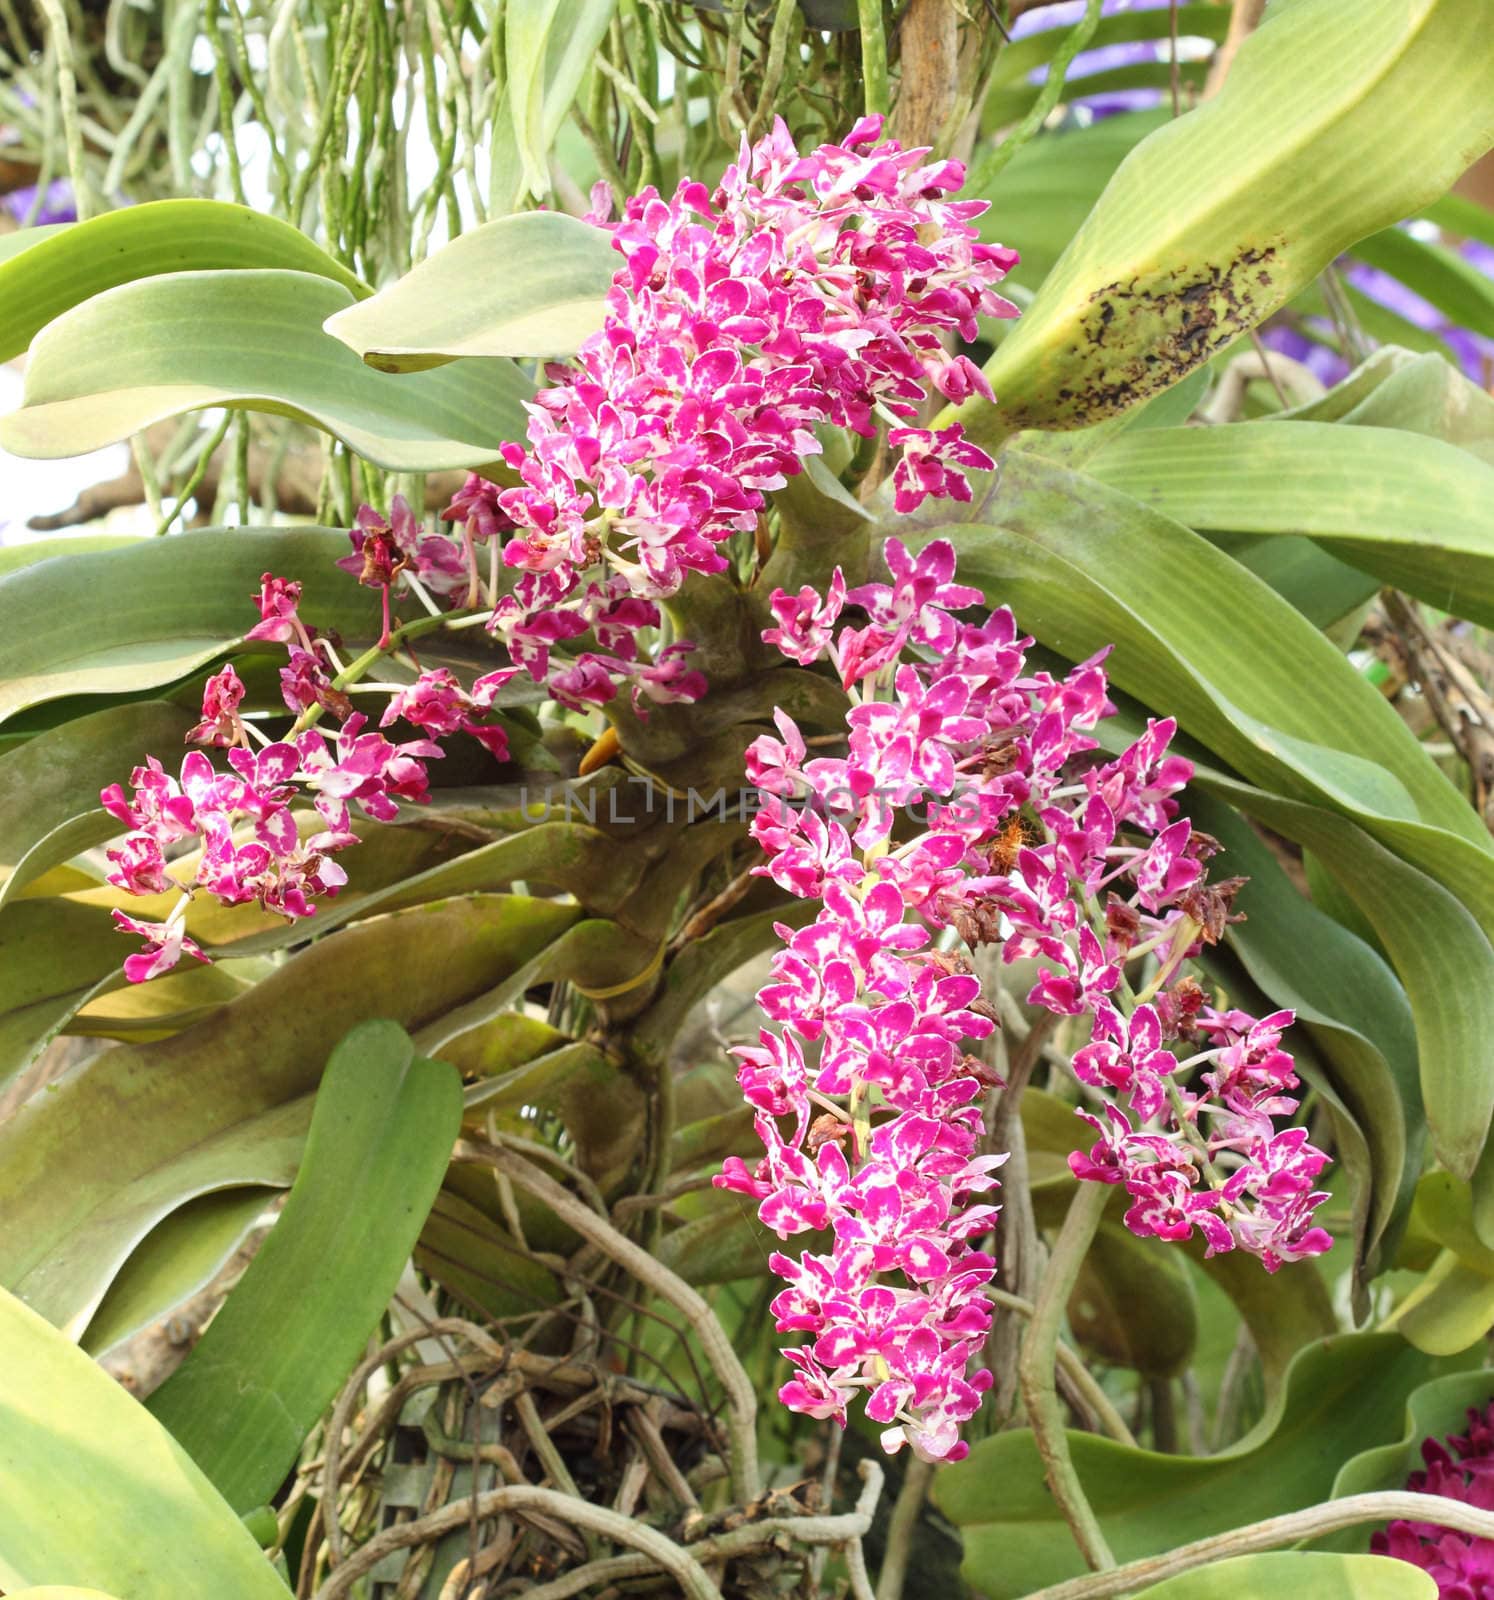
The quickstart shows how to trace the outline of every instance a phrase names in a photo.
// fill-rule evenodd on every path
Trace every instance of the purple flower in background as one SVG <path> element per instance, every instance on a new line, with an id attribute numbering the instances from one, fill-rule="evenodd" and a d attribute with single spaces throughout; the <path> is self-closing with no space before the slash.
<path id="1" fill-rule="evenodd" d="M 70 223 L 77 220 L 76 203 L 70 181 L 64 177 L 50 182 L 38 201 L 38 188 L 34 185 L 13 191 L 0 197 L 0 208 L 7 212 L 17 223 L 37 226 Z"/>
<path id="2" fill-rule="evenodd" d="M 1494 340 L 1460 326 L 1391 274 L 1347 257 L 1338 263 L 1349 286 L 1442 341 L 1466 377 L 1486 388 L 1494 384 Z M 1266 347 L 1302 363 L 1329 388 L 1349 373 L 1352 362 L 1323 341 L 1335 338 L 1331 326 L 1319 318 L 1275 318 L 1263 328 L 1262 337 Z M 1494 248 L 1474 239 L 1446 246 L 1486 276 L 1494 276 Z"/>
<path id="3" fill-rule="evenodd" d="M 1326 387 L 1335 386 L 1351 369 L 1351 363 L 1331 347 L 1322 343 L 1289 319 L 1277 318 L 1267 323 L 1261 330 L 1262 342 L 1267 349 L 1301 363 Z M 1322 326 L 1314 319 L 1308 326 Z"/>
<path id="4" fill-rule="evenodd" d="M 1124 68 L 1169 61 L 1172 47 L 1164 29 L 1160 38 L 1107 45 L 1081 52 L 1069 66 L 1064 103 L 1084 108 L 1087 120 L 1100 120 L 1123 112 L 1154 109 L 1168 97 L 1161 88 L 1112 89 L 1098 94 L 1084 94 L 1084 78 Z M 1062 4 L 1044 6 L 1024 13 L 1012 26 L 1011 36 L 1015 40 L 1059 29 L 1068 30 L 1081 20 L 1086 9 L 1083 0 L 1068 0 Z M 1135 12 L 1167 9 L 1168 0 L 1105 0 L 1101 16 L 1110 17 Z M 1185 33 L 1179 38 L 1179 59 L 1196 61 L 1211 45 Z M 1048 69 L 1046 64 L 1029 72 L 1029 81 L 1036 85 L 1044 82 Z"/>
<path id="5" fill-rule="evenodd" d="M 1462 370 L 1475 381 L 1487 387 L 1494 379 L 1494 340 L 1459 326 L 1442 311 L 1430 304 L 1392 275 L 1359 262 L 1348 262 L 1346 269 L 1347 281 L 1370 297 L 1415 325 L 1434 334 L 1448 346 Z M 1494 249 L 1474 239 L 1452 249 L 1486 276 L 1494 276 Z"/>

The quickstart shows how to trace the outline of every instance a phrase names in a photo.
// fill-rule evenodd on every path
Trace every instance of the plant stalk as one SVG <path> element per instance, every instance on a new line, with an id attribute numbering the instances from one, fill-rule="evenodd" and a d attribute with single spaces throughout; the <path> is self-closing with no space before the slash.
<path id="1" fill-rule="evenodd" d="M 887 50 L 882 0 L 858 0 L 858 17 L 864 92 L 864 110 L 867 115 L 886 115 L 890 106 L 888 79 Z M 1100 0 L 1093 0 L 1097 8 Z"/>
<path id="2" fill-rule="evenodd" d="M 1071 1395 L 1082 1400 L 1093 1414 L 1094 1419 L 1110 1437 L 1128 1448 L 1137 1448 L 1137 1442 L 1122 1416 L 1076 1351 L 1060 1339 L 1056 1347 L 1056 1367 L 1062 1370 L 1071 1387 Z M 1031 1318 L 1036 1310 L 1033 1302 L 988 1285 L 984 1292 L 993 1303 L 1026 1318 Z"/>
<path id="3" fill-rule="evenodd" d="M 875 1592 L 877 1600 L 901 1600 L 912 1548 L 912 1541 L 933 1476 L 933 1464 L 916 1458 L 910 1462 L 892 1509 L 888 1527 L 886 1549 Z"/>
<path id="4" fill-rule="evenodd" d="M 1064 1312 L 1086 1254 L 1096 1234 L 1109 1196 L 1109 1185 L 1080 1182 L 1038 1289 L 1032 1317 L 1019 1357 L 1020 1386 L 1048 1485 L 1087 1564 L 1094 1569 L 1114 1568 L 1115 1560 L 1086 1496 L 1071 1459 L 1055 1377 L 1058 1344 Z"/>
<path id="5" fill-rule="evenodd" d="M 988 184 L 1039 130 L 1057 104 L 1063 91 L 1068 70 L 1075 58 L 1086 48 L 1101 19 L 1102 0 L 1087 0 L 1085 14 L 1069 31 L 1050 64 L 1037 99 L 1026 115 L 986 160 L 983 170 L 983 179 Z"/>

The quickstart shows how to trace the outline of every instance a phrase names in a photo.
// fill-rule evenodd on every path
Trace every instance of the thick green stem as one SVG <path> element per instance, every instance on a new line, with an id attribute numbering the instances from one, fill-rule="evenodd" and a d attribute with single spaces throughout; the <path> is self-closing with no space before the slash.
<path id="1" fill-rule="evenodd" d="M 1112 1401 L 1075 1350 L 1060 1339 L 1056 1343 L 1056 1366 L 1061 1369 L 1069 1382 L 1072 1394 L 1081 1399 L 1107 1434 L 1128 1448 L 1137 1448 L 1137 1442 Z M 1034 1314 L 1034 1302 L 988 1285 L 985 1292 L 993 1303 L 1028 1319 Z"/>
<path id="2" fill-rule="evenodd" d="M 748 138 L 756 139 L 764 132 L 773 113 L 777 94 L 784 83 L 791 39 L 797 41 L 802 25 L 802 15 L 795 0 L 777 0 L 762 77 L 758 101 L 748 128 Z"/>
<path id="3" fill-rule="evenodd" d="M 227 44 L 224 37 L 224 26 L 220 16 L 219 0 L 208 0 L 203 23 L 213 46 L 215 78 L 219 102 L 219 122 L 222 145 L 227 161 L 233 198 L 240 205 L 247 205 L 235 123 L 235 98 Z"/>
<path id="4" fill-rule="evenodd" d="M 233 410 L 226 410 L 221 422 L 209 439 L 202 451 L 191 475 L 176 496 L 172 511 L 162 519 L 155 530 L 155 537 L 164 536 L 197 490 L 206 474 L 211 458 L 225 437 L 234 417 Z"/>
<path id="5" fill-rule="evenodd" d="M 93 190 L 88 178 L 84 156 L 84 145 L 80 122 L 73 46 L 65 8 L 60 0 L 37 0 L 38 9 L 46 20 L 55 60 L 58 103 L 60 110 L 70 178 L 74 192 L 74 201 L 79 221 L 87 220 L 97 209 Z"/>
<path id="6" fill-rule="evenodd" d="M 391 631 L 386 644 L 373 646 L 354 659 L 332 682 L 332 689 L 343 690 L 360 681 L 380 661 L 391 656 L 407 641 L 439 629 L 469 625 L 475 619 L 472 613 L 452 612 L 438 615 L 424 615 Z M 320 720 L 324 708 L 318 703 L 304 710 L 286 737 L 293 738 Z"/>
<path id="7" fill-rule="evenodd" d="M 1087 1564 L 1094 1569 L 1112 1568 L 1116 1563 L 1077 1475 L 1069 1451 L 1062 1407 L 1056 1390 L 1055 1371 L 1062 1320 L 1082 1263 L 1100 1224 L 1109 1195 L 1108 1184 L 1080 1182 L 1041 1281 L 1019 1362 L 1021 1389 L 1048 1485 Z"/>
<path id="8" fill-rule="evenodd" d="M 889 1522 L 886 1549 L 875 1592 L 876 1600 L 902 1600 L 914 1536 L 933 1476 L 934 1468 L 931 1463 L 916 1459 L 909 1463 L 902 1486 L 894 1503 Z"/>
<path id="9" fill-rule="evenodd" d="M 886 115 L 890 106 L 886 39 L 882 0 L 858 0 L 858 14 L 864 93 L 864 108 L 867 115 Z M 1093 0 L 1097 8 L 1100 0 Z"/>

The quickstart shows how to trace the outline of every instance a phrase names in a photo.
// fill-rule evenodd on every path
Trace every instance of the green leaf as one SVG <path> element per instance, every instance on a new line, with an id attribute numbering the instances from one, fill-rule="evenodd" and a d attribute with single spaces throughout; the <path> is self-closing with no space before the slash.
<path id="1" fill-rule="evenodd" d="M 81 1351 L 16 1298 L 0 1290 L 0 1500 L 6 1511 L 0 1526 L 0 1584 L 13 1593 L 29 1584 L 99 1586 L 134 1600 L 179 1600 L 188 1595 L 234 1596 L 234 1600 L 286 1600 L 287 1591 L 247 1530 L 184 1451 L 138 1402 Z M 86 1483 L 86 1508 L 79 1505 L 79 1486 Z"/>
<path id="2" fill-rule="evenodd" d="M 507 9 L 504 20 L 505 65 L 512 123 L 523 172 L 524 185 L 530 195 L 540 199 L 549 193 L 550 184 L 546 164 L 549 141 L 544 137 L 545 81 L 543 66 L 548 40 L 560 8 L 559 0 L 521 0 Z"/>
<path id="3" fill-rule="evenodd" d="M 683 1196 L 671 1209 L 686 1220 L 662 1236 L 654 1250 L 660 1262 L 696 1286 L 729 1283 L 769 1274 L 769 1252 L 781 1248 L 782 1240 L 757 1220 L 754 1208 L 737 1196 L 712 1189 Z M 803 1248 L 812 1250 L 817 1247 L 813 1234 Z"/>
<path id="4" fill-rule="evenodd" d="M 60 315 L 103 291 L 150 276 L 195 270 L 272 268 L 317 274 L 359 295 L 370 292 L 361 281 L 292 225 L 244 206 L 213 200 L 171 199 L 128 207 L 59 229 L 23 231 L 46 234 L 0 261 L 0 362 L 8 361 L 26 349 L 38 332 Z"/>
<path id="5" fill-rule="evenodd" d="M 1494 1156 L 1486 1144 L 1485 1152 L 1473 1174 L 1472 1187 L 1472 1211 L 1474 1223 L 1479 1239 L 1494 1247 Z"/>
<path id="6" fill-rule="evenodd" d="M 1178 717 L 1181 725 L 1249 777 L 1361 812 L 1389 832 L 1453 834 L 1473 845 L 1494 907 L 1494 851 L 1464 799 L 1433 763 L 1399 717 L 1333 646 L 1276 595 L 1199 536 L 1096 480 L 1011 451 L 993 491 L 968 514 L 980 526 L 944 525 L 927 530 L 953 539 L 970 580 L 981 584 L 992 604 L 1011 603 L 1025 627 L 1071 660 L 1112 643 L 1116 649 L 1108 665 L 1117 686 Z"/>
<path id="7" fill-rule="evenodd" d="M 121 824 L 99 808 L 99 792 L 107 784 L 124 780 L 147 752 L 170 752 L 179 748 L 194 719 L 180 707 L 159 701 L 116 707 L 60 725 L 0 757 L 0 903 L 54 866 L 118 833 Z"/>
<path id="8" fill-rule="evenodd" d="M 1433 1373 L 1431 1360 L 1391 1333 L 1336 1335 L 1299 1353 L 1284 1387 L 1258 1428 L 1238 1444 L 1214 1456 L 1199 1458 L 1134 1449 L 1092 1434 L 1069 1433 L 1073 1463 L 1118 1562 L 1124 1563 L 1259 1519 L 1323 1501 L 1346 1457 L 1387 1440 L 1406 1397 Z M 1031 1433 L 1024 1428 L 976 1442 L 966 1460 L 937 1474 L 932 1490 L 936 1506 L 962 1530 L 965 1577 L 993 1600 L 1009 1600 L 1085 1570 L 1047 1488 Z"/>
<path id="9" fill-rule="evenodd" d="M 357 352 L 367 364 L 385 372 L 419 372 L 461 357 L 534 357 L 570 355 L 603 324 L 606 292 L 621 261 L 606 231 L 559 212 L 529 212 L 501 218 L 466 232 L 371 299 L 356 303 L 330 317 L 325 330 Z"/>
<path id="10" fill-rule="evenodd" d="M 756 1149 L 752 1107 L 744 1105 L 680 1124 L 671 1138 L 669 1164 L 670 1173 L 697 1171 L 704 1167 L 718 1167 L 727 1155 L 736 1154 L 746 1157 Z"/>
<path id="11" fill-rule="evenodd" d="M 1206 368 L 1200 368 L 1176 385 L 1151 399 L 1135 411 L 1127 413 L 1119 420 L 1124 428 L 1133 430 L 1180 427 L 1186 423 L 1207 395 L 1213 374 Z"/>
<path id="12" fill-rule="evenodd" d="M 1291 1596 L 1293 1600 L 1436 1600 L 1439 1590 L 1429 1574 L 1408 1563 L 1385 1556 L 1295 1552 L 1262 1553 L 1219 1561 L 1136 1592 L 1134 1600 L 1233 1600 L 1278 1594 Z"/>
<path id="13" fill-rule="evenodd" d="M 241 1242 L 276 1192 L 270 1187 L 256 1186 L 210 1192 L 178 1208 L 147 1234 L 108 1289 L 84 1337 L 81 1347 L 95 1357 L 105 1354 L 140 1329 L 165 1316 L 209 1283 Z"/>
<path id="14" fill-rule="evenodd" d="M 1484 47 L 1487 18 L 1462 0 L 1363 0 L 1347 30 L 1338 0 L 1301 0 L 1271 13 L 1241 47 L 1219 94 L 1150 134 L 1123 163 L 1012 336 L 1003 342 L 987 369 L 1000 403 L 969 402 L 958 413 L 975 439 L 988 445 L 1024 427 L 1075 428 L 1136 404 L 1180 379 L 1290 299 L 1348 246 L 1437 198 L 1494 139 L 1494 61 Z M 1409 139 L 1418 159 L 1405 160 Z"/>
<path id="15" fill-rule="evenodd" d="M 778 942 L 775 924 L 795 925 L 810 918 L 815 908 L 807 901 L 727 920 L 684 947 L 666 967 L 660 992 L 633 1030 L 633 1051 L 656 1070 L 662 1070 L 677 1035 L 690 1011 L 725 977 Z"/>
<path id="16" fill-rule="evenodd" d="M 297 526 L 283 529 L 204 530 L 159 540 L 140 540 L 118 550 L 61 557 L 0 577 L 0 721 L 25 708 L 75 694 L 131 694 L 164 686 L 217 659 L 256 622 L 260 574 L 268 570 L 303 583 L 302 612 L 319 627 L 353 639 L 377 637 L 378 601 L 332 564 L 348 552 L 346 532 Z M 119 782 L 129 777 L 127 766 L 114 774 Z M 172 749 L 153 752 L 170 758 Z"/>
<path id="17" fill-rule="evenodd" d="M 505 11 L 506 83 L 493 117 L 491 148 L 493 212 L 513 212 L 530 192 L 527 176 L 536 168 L 543 179 L 545 158 L 561 130 L 617 9 L 617 0 L 569 0 L 564 9 L 564 27 L 552 27 L 556 12 L 554 0 L 523 0 Z"/>
<path id="18" fill-rule="evenodd" d="M 1264 1395 L 1269 1404 L 1280 1391 L 1293 1361 L 1303 1349 L 1336 1330 L 1337 1320 L 1323 1275 L 1313 1261 L 1287 1264 L 1273 1276 L 1264 1272 L 1257 1259 L 1239 1250 L 1205 1259 L 1203 1243 L 1195 1238 L 1184 1248 L 1207 1277 L 1229 1298 L 1253 1341 L 1260 1361 Z"/>
<path id="19" fill-rule="evenodd" d="M 1494 1276 L 1494 1252 L 1480 1236 L 1476 1228 L 1473 1199 L 1467 1185 L 1459 1183 L 1450 1173 L 1433 1171 L 1425 1174 L 1417 1185 L 1414 1216 L 1418 1229 L 1444 1247 L 1453 1250 L 1462 1260 Z"/>
<path id="20" fill-rule="evenodd" d="M 1424 1468 L 1421 1446 L 1425 1439 L 1441 1439 L 1467 1430 L 1469 1409 L 1484 1410 L 1494 1396 L 1494 1371 L 1487 1369 L 1447 1374 L 1420 1385 L 1408 1397 L 1405 1409 L 1405 1432 L 1399 1440 L 1362 1451 L 1345 1461 L 1333 1482 L 1333 1499 L 1368 1492 L 1404 1489 L 1411 1474 Z M 1317 1542 L 1319 1548 L 1350 1549 L 1363 1547 L 1364 1531 L 1351 1529 Z"/>
<path id="21" fill-rule="evenodd" d="M 529 1106 L 558 1116 L 574 1146 L 574 1161 L 606 1195 L 617 1187 L 635 1163 L 646 1135 L 646 1106 L 643 1092 L 606 1053 L 587 1041 L 565 1042 L 503 1072 L 470 1085 L 464 1096 L 468 1109 L 518 1112 Z M 449 1041 L 442 1054 L 468 1076 L 486 1052 L 487 1039 L 496 1027 L 513 1019 L 500 1017 L 495 1023 Z"/>
<path id="22" fill-rule="evenodd" d="M 1477 1180 L 1473 1189 L 1445 1172 L 1429 1172 L 1417 1184 L 1411 1233 L 1443 1247 L 1428 1269 L 1381 1324 L 1396 1329 L 1414 1345 L 1434 1355 L 1454 1355 L 1482 1342 L 1494 1318 L 1494 1252 L 1478 1234 Z"/>
<path id="23" fill-rule="evenodd" d="M 0 263 L 4 263 L 13 257 L 33 248 L 47 239 L 59 236 L 76 224 L 60 223 L 21 227 L 0 235 Z"/>
<path id="24" fill-rule="evenodd" d="M 353 1028 L 333 1051 L 317 1092 L 301 1166 L 282 1213 L 244 1275 L 186 1360 L 149 1401 L 149 1408 L 196 1460 L 231 1506 L 241 1513 L 271 1500 L 294 1463 L 306 1434 L 335 1397 L 375 1330 L 441 1184 L 461 1119 L 461 1085 L 450 1064 L 416 1059 L 407 1033 L 393 1022 L 370 1021 Z"/>
<path id="25" fill-rule="evenodd" d="M 1104 1222 L 1086 1256 L 1068 1306 L 1069 1323 L 1076 1340 L 1089 1353 L 1110 1365 L 1131 1369 L 1150 1377 L 1168 1378 L 1182 1373 L 1192 1357 L 1199 1330 L 1196 1303 L 1185 1260 L 1161 1240 L 1139 1239 L 1118 1223 Z"/>
<path id="26" fill-rule="evenodd" d="M 1288 411 L 1275 413 L 1267 420 L 1333 422 L 1421 434 L 1450 443 L 1494 467 L 1494 397 L 1442 358 L 1395 347 L 1384 347 L 1372 353 L 1358 368 L 1317 400 Z"/>
<path id="27" fill-rule="evenodd" d="M 1444 232 L 1459 237 L 1478 240 L 1494 245 L 1494 213 L 1476 201 L 1455 193 L 1444 196 L 1420 213 L 1421 219 L 1432 223 Z"/>
<path id="28" fill-rule="evenodd" d="M 271 962 L 244 960 L 182 966 L 144 984 L 100 987 L 66 1024 L 71 1035 L 124 1039 L 139 1042 L 167 1038 L 204 1019 L 275 970 Z"/>
<path id="29" fill-rule="evenodd" d="M 646 941 L 607 918 L 587 918 L 565 928 L 559 936 L 471 1002 L 448 1011 L 415 1035 L 416 1048 L 429 1054 L 444 1053 L 446 1046 L 459 1037 L 493 1022 L 517 1005 L 527 991 L 541 984 L 570 980 L 586 998 L 608 1002 L 607 1014 L 616 997 L 634 996 L 639 1002 L 649 995 L 657 965 Z"/>
<path id="30" fill-rule="evenodd" d="M 66 1586 L 47 1585 L 39 1587 L 29 1587 L 15 1593 L 13 1600 L 115 1600 L 97 1589 L 85 1589 L 70 1585 Z"/>
<path id="31" fill-rule="evenodd" d="M 338 283 L 303 272 L 258 270 L 175 273 L 127 284 L 95 296 L 52 322 L 32 343 L 22 408 L 0 419 L 0 445 L 18 455 L 49 458 L 81 454 L 124 439 L 160 420 L 208 407 L 233 406 L 290 416 L 331 433 L 374 464 L 398 472 L 480 466 L 495 459 L 504 440 L 524 437 L 531 384 L 510 361 L 484 361 L 395 377 L 376 373 L 322 327 L 329 317 L 353 303 L 353 295 Z"/>
<path id="32" fill-rule="evenodd" d="M 26 543 L 0 547 L 0 579 L 25 567 L 44 561 L 130 547 L 141 542 L 140 536 L 133 534 L 82 534 L 67 532 L 32 539 Z"/>
<path id="33" fill-rule="evenodd" d="M 1347 619 L 1353 619 L 1381 587 L 1379 580 L 1339 560 L 1307 538 L 1220 532 L 1209 532 L 1209 541 L 1266 583 L 1317 628 L 1324 632 Z"/>
<path id="34" fill-rule="evenodd" d="M 1494 625 L 1494 535 L 1487 510 L 1494 501 L 1494 469 L 1450 443 L 1385 427 L 1366 428 L 1307 421 L 1128 431 L 1110 442 L 1085 467 L 1090 474 L 1195 529 L 1310 536 L 1333 554 L 1460 617 Z"/>
<path id="35" fill-rule="evenodd" d="M 0 913 L 0 1084 L 26 1068 L 89 997 L 125 980 L 120 969 L 122 941 L 112 922 L 95 909 L 63 900 L 38 898 L 13 902 Z"/>
<path id="36" fill-rule="evenodd" d="M 1042 133 L 1020 149 L 993 178 L 986 177 L 985 166 L 995 153 L 985 148 L 973 157 L 966 189 L 990 201 L 992 207 L 976 222 L 984 242 L 1010 244 L 1020 249 L 1022 261 L 1006 282 L 1006 289 L 1037 292 L 1089 214 L 1119 166 L 1142 139 L 1171 120 L 1166 110 L 1132 112 L 1102 119 L 1084 127 L 1063 127 Z M 1136 12 L 1102 20 L 1101 26 L 1127 18 L 1153 15 Z M 1016 42 L 1003 56 L 1044 36 L 1035 35 Z M 1015 331 L 1011 323 L 1000 323 L 996 330 Z"/>
<path id="37" fill-rule="evenodd" d="M 117 1045 L 94 1058 L 0 1126 L 0 1203 L 9 1224 L 0 1238 L 0 1281 L 78 1338 L 125 1260 L 161 1219 L 196 1195 L 251 1184 L 285 1186 L 296 1171 L 310 1114 L 310 1099 L 331 1049 L 374 1006 L 406 1027 L 420 1028 L 499 986 L 559 936 L 579 915 L 573 906 L 499 894 L 448 902 L 382 918 L 314 944 L 208 1020 L 162 1043 Z"/>
<path id="38" fill-rule="evenodd" d="M 1382 1324 L 1399 1332 L 1411 1343 L 1432 1355 L 1451 1356 L 1470 1349 L 1483 1341 L 1494 1322 L 1494 1277 L 1465 1263 L 1454 1251 L 1442 1251 L 1415 1287 Z"/>
<path id="39" fill-rule="evenodd" d="M 522 1315 L 554 1305 L 561 1297 L 560 1285 L 552 1274 L 528 1256 L 505 1228 L 465 1197 L 448 1187 L 439 1192 L 413 1254 L 416 1266 L 464 1303 L 495 1319 Z"/>

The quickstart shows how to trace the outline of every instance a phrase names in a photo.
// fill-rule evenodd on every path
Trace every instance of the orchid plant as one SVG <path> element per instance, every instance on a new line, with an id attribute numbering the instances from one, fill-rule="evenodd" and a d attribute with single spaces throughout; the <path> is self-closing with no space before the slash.
<path id="1" fill-rule="evenodd" d="M 717 1184 L 751 1196 L 779 1238 L 830 1228 L 834 1253 L 770 1258 L 790 1287 L 772 1303 L 778 1330 L 811 1334 L 779 1396 L 790 1409 L 845 1424 L 847 1402 L 863 1387 L 886 1449 L 954 1461 L 992 1373 L 971 1368 L 989 1331 L 995 1206 L 970 1202 L 995 1187 L 1004 1152 L 981 1153 L 984 1094 L 1001 1080 L 969 1050 L 997 1024 L 969 956 L 986 946 L 1041 964 L 1028 1002 L 1089 1025 L 1072 1063 L 1098 1143 L 1068 1160 L 1080 1180 L 1124 1186 L 1133 1234 L 1256 1254 L 1268 1271 L 1327 1250 L 1314 1182 L 1329 1160 L 1300 1126 L 1277 1130 L 1298 1081 L 1280 1041 L 1294 1014 L 1217 1009 L 1183 964 L 1222 937 L 1241 878 L 1209 884 L 1205 864 L 1219 846 L 1177 812 L 1192 766 L 1168 750 L 1177 725 L 1161 720 L 1109 762 L 1092 734 L 1109 712 L 1102 650 L 1061 679 L 1025 669 L 1028 646 L 1009 609 L 961 622 L 985 597 L 955 580 L 956 550 L 938 538 L 915 555 L 891 537 L 883 555 L 891 582 L 772 593 L 764 639 L 801 668 L 827 659 L 850 698 L 844 756 L 814 757 L 788 714 L 746 749 L 745 771 L 763 800 L 750 829 L 768 860 L 752 870 L 819 908 L 812 923 L 789 929 L 759 1003 L 773 1024 L 736 1053 L 765 1159 L 730 1158 Z M 942 333 L 974 337 L 977 314 L 1016 315 L 991 286 L 1017 262 L 1014 250 L 978 243 L 961 165 L 885 139 L 874 116 L 837 144 L 801 156 L 782 123 L 729 168 L 715 193 L 686 180 L 670 202 L 645 191 L 611 232 L 621 256 L 602 327 L 531 405 L 530 448 L 505 446 L 513 488 L 472 476 L 444 514 L 461 540 L 427 532 L 398 496 L 387 519 L 364 505 L 340 567 L 380 593 L 385 627 L 363 664 L 392 650 L 391 590 L 405 586 L 439 624 L 484 623 L 509 660 L 464 688 L 448 668 L 430 668 L 388 697 L 379 728 L 403 722 L 427 736 L 396 744 L 351 707 L 358 677 L 299 615 L 300 586 L 265 573 L 251 639 L 286 644 L 281 694 L 296 723 L 274 742 L 239 715 L 245 688 L 230 665 L 209 680 L 189 743 L 227 747 L 227 775 L 194 750 L 174 780 L 155 756 L 101 800 L 131 831 L 109 851 L 109 882 L 134 895 L 181 894 L 165 924 L 112 915 L 148 945 L 124 967 L 140 983 L 204 953 L 183 931 L 195 891 L 299 919 L 348 881 L 334 855 L 357 842 L 352 813 L 383 822 L 430 798 L 426 763 L 462 733 L 505 760 L 505 730 L 485 721 L 501 688 L 524 671 L 570 709 L 608 703 L 631 680 L 633 701 L 695 702 L 709 691 L 684 642 L 639 649 L 687 573 L 723 571 L 722 543 L 752 527 L 771 493 L 819 449 L 813 426 L 828 423 L 874 439 L 886 419 L 895 511 L 913 512 L 930 496 L 970 501 L 966 470 L 995 466 L 961 431 L 910 427 L 931 389 L 954 401 L 990 390 L 969 357 L 945 352 Z M 172 875 L 166 854 L 199 841 L 190 880 Z M 292 812 L 310 798 L 317 822 L 304 839 Z M 342 719 L 334 744 L 312 722 L 328 710 Z M 584 634 L 602 649 L 557 653 Z M 518 581 L 500 593 L 498 553 Z"/>

